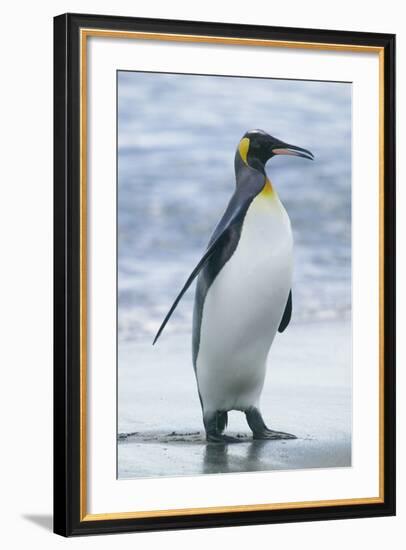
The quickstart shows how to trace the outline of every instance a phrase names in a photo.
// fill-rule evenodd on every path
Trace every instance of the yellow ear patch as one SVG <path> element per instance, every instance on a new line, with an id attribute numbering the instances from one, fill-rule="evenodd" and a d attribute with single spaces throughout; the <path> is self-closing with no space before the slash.
<path id="1" fill-rule="evenodd" d="M 246 138 L 241 139 L 240 143 L 239 144 L 239 152 L 241 157 L 245 164 L 248 164 L 247 157 L 248 152 L 249 150 L 250 142 L 249 138 L 244 137 Z"/>

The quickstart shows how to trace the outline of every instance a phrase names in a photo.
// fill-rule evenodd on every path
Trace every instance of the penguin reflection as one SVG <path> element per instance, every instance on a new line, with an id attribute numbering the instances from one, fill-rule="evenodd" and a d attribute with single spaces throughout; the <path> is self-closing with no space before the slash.
<path id="1" fill-rule="evenodd" d="M 277 331 L 283 332 L 289 324 L 292 311 L 292 259 L 293 240 L 289 217 L 265 171 L 265 163 L 276 155 L 293 155 L 313 160 L 313 154 L 305 149 L 285 143 L 260 130 L 251 130 L 245 134 L 239 143 L 235 157 L 236 188 L 222 218 L 214 231 L 205 252 L 172 305 L 155 338 L 155 343 L 180 300 L 194 279 L 198 277 L 195 296 L 193 323 L 193 361 L 207 442 L 236 442 L 240 440 L 224 434 L 230 410 L 243 411 L 255 439 L 293 439 L 294 435 L 270 429 L 266 426 L 259 408 L 259 401 L 264 383 L 267 357 Z"/>
<path id="2" fill-rule="evenodd" d="M 234 452 L 235 446 L 232 453 L 227 445 L 217 445 L 210 444 L 206 445 L 203 458 L 202 473 L 204 474 L 258 471 L 272 469 L 273 455 L 275 451 L 273 448 L 265 448 L 268 442 L 264 440 L 242 440 L 243 445 L 238 446 L 236 452 Z"/>

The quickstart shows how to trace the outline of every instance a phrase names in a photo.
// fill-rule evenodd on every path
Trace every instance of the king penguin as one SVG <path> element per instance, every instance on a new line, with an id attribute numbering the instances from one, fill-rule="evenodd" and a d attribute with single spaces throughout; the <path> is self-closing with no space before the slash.
<path id="1" fill-rule="evenodd" d="M 185 283 L 161 325 L 153 342 L 155 343 L 180 300 L 193 281 L 197 277 L 194 306 L 192 347 L 193 363 L 202 410 L 207 442 L 232 443 L 240 440 L 223 433 L 227 425 L 228 411 L 235 410 L 244 412 L 254 439 L 295 439 L 294 435 L 268 428 L 260 411 L 259 402 L 265 379 L 267 357 L 277 331 L 283 332 L 290 322 L 292 311 L 292 292 L 293 242 L 290 220 L 285 209 L 265 171 L 265 164 L 276 155 L 292 155 L 314 160 L 310 151 L 284 142 L 259 129 L 246 132 L 239 142 L 235 156 L 236 187 L 223 216 L 212 234 L 205 252 Z"/>

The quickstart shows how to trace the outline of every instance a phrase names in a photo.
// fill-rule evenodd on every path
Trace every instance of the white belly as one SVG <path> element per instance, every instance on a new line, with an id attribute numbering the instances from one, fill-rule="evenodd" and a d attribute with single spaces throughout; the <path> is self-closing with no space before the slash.
<path id="1" fill-rule="evenodd" d="M 220 272 L 207 292 L 202 315 L 199 351 L 196 363 L 196 375 L 204 411 L 225 410 L 243 410 L 257 405 L 264 383 L 267 356 L 282 317 L 291 287 L 292 271 L 292 237 L 289 217 L 275 193 L 270 197 L 257 196 L 247 211 L 238 245 L 233 255 Z"/>

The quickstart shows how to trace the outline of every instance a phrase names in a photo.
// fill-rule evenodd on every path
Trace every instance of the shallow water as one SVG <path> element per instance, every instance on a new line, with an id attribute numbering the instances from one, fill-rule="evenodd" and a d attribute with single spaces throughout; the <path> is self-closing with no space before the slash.
<path id="1" fill-rule="evenodd" d="M 247 129 L 261 128 L 287 142 L 310 149 L 317 159 L 313 162 L 291 157 L 274 158 L 267 166 L 268 173 L 291 219 L 295 242 L 294 293 L 294 320 L 306 322 L 323 319 L 346 319 L 351 314 L 351 84 L 331 83 L 118 72 L 118 332 L 119 342 L 151 341 L 173 299 L 198 260 L 233 191 L 234 185 L 233 163 L 236 145 Z M 166 328 L 166 334 L 190 334 L 193 293 L 189 290 Z"/>

